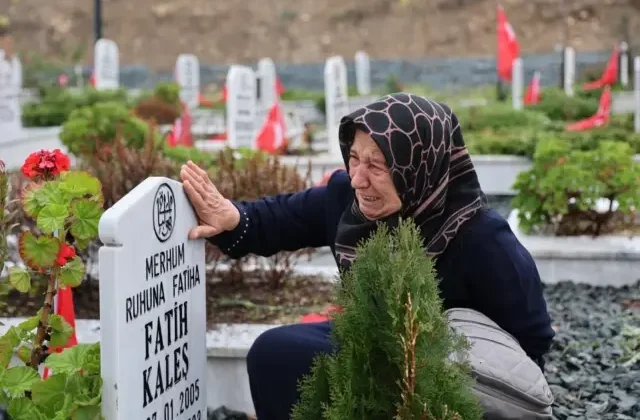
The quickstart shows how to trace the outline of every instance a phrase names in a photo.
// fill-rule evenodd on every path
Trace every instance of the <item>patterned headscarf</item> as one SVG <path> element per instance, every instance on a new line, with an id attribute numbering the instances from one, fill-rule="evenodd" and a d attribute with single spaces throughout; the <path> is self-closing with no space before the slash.
<path id="1" fill-rule="evenodd" d="M 348 171 L 350 149 L 357 129 L 368 133 L 383 153 L 402 203 L 401 211 L 382 220 L 370 221 L 361 214 L 356 197 L 342 215 L 338 228 L 335 246 L 338 261 L 342 269 L 347 269 L 355 258 L 355 248 L 361 240 L 368 238 L 380 222 L 387 223 L 393 227 L 397 226 L 398 218 L 412 218 L 420 228 L 428 255 L 435 257 L 443 253 L 462 225 L 486 205 L 486 198 L 480 187 L 474 167 L 464 143 L 462 133 L 456 116 L 446 105 L 415 95 L 404 93 L 396 93 L 382 98 L 342 118 L 339 131 L 340 147 Z"/>

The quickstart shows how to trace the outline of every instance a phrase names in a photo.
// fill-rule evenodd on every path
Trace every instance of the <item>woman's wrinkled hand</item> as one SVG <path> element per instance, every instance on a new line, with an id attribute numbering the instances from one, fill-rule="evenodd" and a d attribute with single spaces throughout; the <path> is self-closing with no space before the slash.
<path id="1" fill-rule="evenodd" d="M 187 164 L 182 166 L 180 173 L 180 177 L 183 183 L 183 186 L 188 198 L 193 206 L 199 220 L 199 225 L 193 228 L 189 233 L 189 239 L 205 238 L 217 235 L 223 232 L 232 230 L 239 224 L 240 218 L 240 214 L 238 210 L 231 201 L 222 196 L 213 183 L 206 172 L 190 160 Z"/>

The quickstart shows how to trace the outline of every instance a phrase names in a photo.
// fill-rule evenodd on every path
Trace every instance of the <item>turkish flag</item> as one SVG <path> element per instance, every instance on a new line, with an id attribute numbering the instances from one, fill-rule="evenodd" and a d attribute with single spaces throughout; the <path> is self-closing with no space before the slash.
<path id="1" fill-rule="evenodd" d="M 525 94 L 524 101 L 525 105 L 530 105 L 538 103 L 540 99 L 541 94 L 540 83 L 540 72 L 536 71 L 529 85 Z"/>
<path id="2" fill-rule="evenodd" d="M 184 103 L 182 103 L 182 107 L 183 111 L 181 116 L 176 119 L 172 128 L 167 137 L 167 142 L 170 147 L 174 147 L 179 145 L 184 146 L 194 146 L 194 141 L 191 129 L 192 123 L 192 117 L 188 106 Z"/>
<path id="3" fill-rule="evenodd" d="M 54 298 L 54 310 L 55 314 L 60 315 L 66 322 L 70 324 L 73 329 L 73 332 L 67 343 L 63 347 L 53 348 L 48 351 L 57 353 L 61 352 L 64 348 L 68 348 L 77 345 L 78 341 L 77 341 L 75 321 L 76 320 L 73 299 L 73 295 L 71 287 L 60 287 L 58 290 Z M 44 367 L 43 378 L 45 379 L 52 373 L 49 368 Z"/>
<path id="4" fill-rule="evenodd" d="M 269 153 L 273 153 L 282 150 L 286 147 L 286 144 L 285 131 L 286 133 L 284 116 L 282 113 L 279 101 L 276 101 L 272 106 L 266 119 L 257 137 L 257 145 L 258 149 Z"/>
<path id="5" fill-rule="evenodd" d="M 606 125 L 610 119 L 612 98 L 611 95 L 611 89 L 609 85 L 607 85 L 604 90 L 600 98 L 599 106 L 597 112 L 592 116 L 576 122 L 569 124 L 566 128 L 567 131 L 584 131 L 589 129 Z"/>
<path id="6" fill-rule="evenodd" d="M 276 89 L 278 97 L 282 96 L 285 92 L 286 91 L 285 86 L 284 86 L 279 78 L 280 77 L 276 77 Z"/>
<path id="7" fill-rule="evenodd" d="M 520 48 L 514 31 L 511 25 L 508 21 L 503 9 L 500 4 L 497 9 L 497 73 L 499 78 L 507 82 L 510 82 L 512 78 L 512 71 L 513 61 L 519 57 Z"/>
<path id="8" fill-rule="evenodd" d="M 585 83 L 582 87 L 584 91 L 596 90 L 601 88 L 607 85 L 612 85 L 616 83 L 618 78 L 619 70 L 619 48 L 615 45 L 613 51 L 600 79 L 592 82 Z"/>
<path id="9" fill-rule="evenodd" d="M 226 103 L 228 99 L 228 91 L 226 83 L 223 87 L 222 94 L 222 102 Z"/>
<path id="10" fill-rule="evenodd" d="M 301 323 L 315 323 L 329 321 L 334 313 L 340 313 L 343 311 L 342 308 L 337 305 L 332 305 L 327 308 L 319 313 L 309 313 L 304 315 L 301 319 Z"/>

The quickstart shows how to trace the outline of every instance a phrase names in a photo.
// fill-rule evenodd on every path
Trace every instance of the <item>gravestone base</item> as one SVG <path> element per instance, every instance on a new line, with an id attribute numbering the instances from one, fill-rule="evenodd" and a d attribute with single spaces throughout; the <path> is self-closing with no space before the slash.
<path id="1" fill-rule="evenodd" d="M 640 238 L 636 237 L 631 238 L 619 235 L 604 235 L 599 237 L 583 236 L 560 237 L 525 234 L 518 228 L 517 211 L 513 210 L 509 216 L 509 225 L 520 241 L 534 257 L 542 282 L 551 284 L 563 281 L 569 281 L 596 286 L 608 286 L 619 287 L 634 284 L 640 279 L 640 273 L 638 269 L 640 262 Z"/>

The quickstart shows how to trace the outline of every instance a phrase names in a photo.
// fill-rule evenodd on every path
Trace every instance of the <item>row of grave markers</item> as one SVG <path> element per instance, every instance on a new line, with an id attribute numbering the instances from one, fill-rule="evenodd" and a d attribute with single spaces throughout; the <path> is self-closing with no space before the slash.
<path id="1" fill-rule="evenodd" d="M 562 84 L 564 91 L 567 96 L 574 96 L 574 90 L 576 74 L 576 50 L 572 47 L 566 47 L 563 51 L 563 77 Z M 517 58 L 513 60 L 512 71 L 512 104 L 514 109 L 523 109 L 524 75 L 523 62 L 521 58 Z M 629 76 L 628 61 L 629 59 L 627 43 L 622 42 L 619 47 L 619 58 L 618 79 L 623 87 L 627 87 L 629 83 Z"/>
<path id="2" fill-rule="evenodd" d="M 619 93 L 613 104 L 612 111 L 623 114 L 634 113 L 634 133 L 640 133 L 640 56 L 635 56 L 633 63 L 633 70 L 634 74 L 633 83 L 633 92 L 625 93 L 626 92 Z M 523 109 L 524 105 L 523 95 L 524 89 L 524 73 L 523 62 L 521 58 L 517 58 L 513 61 L 512 76 L 512 105 L 514 109 Z M 575 72 L 575 51 L 571 46 L 564 49 L 563 78 L 563 86 L 566 96 L 574 96 Z M 620 83 L 623 87 L 629 86 L 628 51 L 627 43 L 622 43 L 620 49 L 618 75 L 617 76 Z M 611 56 L 610 60 L 616 58 Z"/>
<path id="3" fill-rule="evenodd" d="M 231 147 L 255 147 L 259 119 L 278 99 L 276 66 L 270 58 L 263 58 L 258 62 L 257 71 L 246 65 L 232 65 L 227 73 L 226 84 L 227 93 L 226 112 L 226 129 L 227 141 Z M 348 112 L 348 84 L 346 63 L 340 55 L 328 58 L 325 64 L 324 76 L 327 129 L 330 138 L 337 138 L 337 128 L 340 118 Z M 102 39 L 95 44 L 95 85 L 97 89 L 113 89 L 119 87 L 119 51 L 114 41 Z M 197 57 L 191 54 L 183 54 L 178 57 L 175 68 L 175 79 L 180 87 L 180 97 L 191 109 L 198 106 L 200 87 L 200 65 Z M 361 96 L 371 95 L 371 79 L 370 58 L 366 52 L 360 51 L 355 54 L 356 83 L 358 92 Z M 339 144 L 331 140 L 331 153 L 339 154 Z"/>

